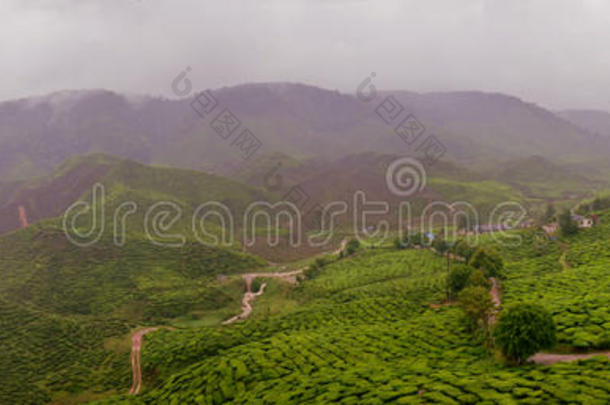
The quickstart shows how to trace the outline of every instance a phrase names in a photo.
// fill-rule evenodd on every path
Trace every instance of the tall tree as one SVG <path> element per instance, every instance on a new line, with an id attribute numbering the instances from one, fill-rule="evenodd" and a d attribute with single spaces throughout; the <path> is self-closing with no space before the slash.
<path id="1" fill-rule="evenodd" d="M 489 320 L 494 308 L 493 302 L 487 289 L 480 286 L 469 286 L 460 292 L 459 297 L 459 301 L 460 305 L 464 311 L 466 323 L 469 329 L 477 336 L 486 340 L 489 336 Z"/>
<path id="2" fill-rule="evenodd" d="M 549 203 L 550 204 L 547 204 L 545 213 L 543 218 L 545 223 L 547 223 L 551 222 L 555 220 L 556 210 L 553 204 Z"/>
<path id="3" fill-rule="evenodd" d="M 551 314 L 545 309 L 539 305 L 527 303 L 521 303 L 512 306 L 502 312 L 499 318 L 498 323 L 494 331 L 495 342 L 507 358 L 520 364 L 524 362 L 528 358 L 540 350 L 552 348 L 556 342 L 556 328 Z"/>
<path id="4" fill-rule="evenodd" d="M 570 236 L 576 234 L 578 231 L 578 225 L 572 217 L 570 210 L 565 210 L 559 217 L 559 224 L 561 232 L 563 236 Z"/>

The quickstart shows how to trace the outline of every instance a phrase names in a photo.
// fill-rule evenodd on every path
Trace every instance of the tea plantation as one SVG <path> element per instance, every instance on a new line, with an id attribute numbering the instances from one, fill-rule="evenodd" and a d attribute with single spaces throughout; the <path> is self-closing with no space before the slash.
<path id="1" fill-rule="evenodd" d="M 393 250 L 376 248 L 327 264 L 317 276 L 287 290 L 277 289 L 277 296 L 268 296 L 268 300 L 291 300 L 299 304 L 272 314 L 266 313 L 263 298 L 255 303 L 253 316 L 245 322 L 229 326 L 156 332 L 146 337 L 142 357 L 145 391 L 139 396 L 121 395 L 100 403 L 167 404 L 279 404 L 327 403 L 364 404 L 400 403 L 557 404 L 569 403 L 606 404 L 610 399 L 610 360 L 602 356 L 580 361 L 543 366 L 530 364 L 515 366 L 505 362 L 497 352 L 486 350 L 465 328 L 460 307 L 454 306 L 429 306 L 442 301 L 445 293 L 446 260 L 426 250 Z M 534 300 L 552 311 L 558 330 L 559 350 L 568 351 L 608 347 L 607 334 L 610 319 L 607 244 L 610 239 L 609 216 L 604 216 L 602 225 L 568 239 L 549 241 L 530 231 L 522 231 L 523 243 L 519 248 L 498 246 L 505 260 L 504 304 Z"/>
<path id="2" fill-rule="evenodd" d="M 240 273 L 264 265 L 263 260 L 231 250 L 206 248 L 190 243 L 179 249 L 158 247 L 147 241 L 134 239 L 121 248 L 106 239 L 89 248 L 80 248 L 68 243 L 61 230 L 43 225 L 31 227 L 0 238 L 0 372 L 1 379 L 0 404 L 38 404 L 56 401 L 60 403 L 81 402 L 123 391 L 131 382 L 129 334 L 138 325 L 165 323 L 180 315 L 220 311 L 224 317 L 239 309 L 238 299 L 244 288 L 239 281 L 222 286 L 217 280 L 217 275 Z"/>

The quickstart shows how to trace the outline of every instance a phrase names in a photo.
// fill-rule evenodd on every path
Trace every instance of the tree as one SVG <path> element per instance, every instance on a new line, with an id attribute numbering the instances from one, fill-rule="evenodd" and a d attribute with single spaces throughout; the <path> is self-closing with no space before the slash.
<path id="1" fill-rule="evenodd" d="M 321 271 L 326 264 L 326 261 L 322 258 L 318 258 L 304 271 L 304 275 L 306 279 L 312 279 L 318 276 Z"/>
<path id="2" fill-rule="evenodd" d="M 469 261 L 469 265 L 475 268 L 483 271 L 486 277 L 495 277 L 500 276 L 503 268 L 503 262 L 502 258 L 499 253 L 491 249 L 479 248 L 475 252 L 472 256 Z"/>
<path id="3" fill-rule="evenodd" d="M 458 219 L 458 224 L 457 226 L 458 230 L 469 230 L 468 227 L 470 221 L 468 217 L 463 215 L 460 215 Z"/>
<path id="4" fill-rule="evenodd" d="M 546 209 L 543 219 L 546 224 L 547 223 L 554 221 L 556 213 L 556 209 L 552 203 L 548 203 Z"/>
<path id="5" fill-rule="evenodd" d="M 559 224 L 561 232 L 563 236 L 570 236 L 576 234 L 578 231 L 578 226 L 576 222 L 572 217 L 570 210 L 565 210 L 559 217 Z"/>
<path id="6" fill-rule="evenodd" d="M 474 270 L 473 268 L 467 265 L 460 264 L 454 267 L 449 273 L 446 280 L 448 295 L 451 300 L 457 297 L 458 293 L 467 286 L 471 275 Z"/>
<path id="7" fill-rule="evenodd" d="M 432 246 L 437 253 L 441 256 L 444 256 L 445 252 L 449 251 L 449 246 L 448 242 L 443 239 L 439 237 L 436 237 L 432 242 Z"/>
<path id="8" fill-rule="evenodd" d="M 489 320 L 494 308 L 494 304 L 487 289 L 480 286 L 469 286 L 460 292 L 459 297 L 459 301 L 460 305 L 464 311 L 466 323 L 469 330 L 477 335 L 486 339 L 489 335 Z"/>
<path id="9" fill-rule="evenodd" d="M 429 239 L 427 235 L 423 233 L 419 232 L 411 236 L 409 242 L 409 246 L 428 246 L 429 244 Z"/>
<path id="10" fill-rule="evenodd" d="M 399 250 L 402 249 L 403 249 L 407 246 L 405 242 L 399 237 L 396 237 L 393 242 L 395 248 Z"/>
<path id="11" fill-rule="evenodd" d="M 494 331 L 495 342 L 507 359 L 521 364 L 528 358 L 540 350 L 552 348 L 556 342 L 556 328 L 551 314 L 545 309 L 537 304 L 525 303 L 521 303 L 512 306 L 502 312 L 499 318 L 498 323 Z"/>
<path id="12" fill-rule="evenodd" d="M 477 286 L 482 287 L 488 290 L 490 289 L 491 285 L 490 281 L 485 277 L 485 275 L 482 270 L 478 269 L 473 271 L 470 275 L 468 282 L 469 287 L 470 286 Z"/>
<path id="13" fill-rule="evenodd" d="M 455 255 L 464 258 L 467 263 L 474 252 L 474 251 L 468 244 L 466 241 L 462 240 L 458 240 L 453 246 L 453 252 Z"/>
<path id="14" fill-rule="evenodd" d="M 351 239 L 347 244 L 345 249 L 346 253 L 348 256 L 353 254 L 357 251 L 360 246 L 360 242 L 356 239 Z"/>

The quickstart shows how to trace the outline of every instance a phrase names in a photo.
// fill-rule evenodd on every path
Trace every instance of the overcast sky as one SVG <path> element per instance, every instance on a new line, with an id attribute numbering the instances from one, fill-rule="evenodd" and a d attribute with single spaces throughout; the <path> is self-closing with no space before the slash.
<path id="1" fill-rule="evenodd" d="M 173 78 L 188 66 L 192 69 L 189 77 L 197 88 L 211 88 L 248 82 L 275 81 L 301 82 L 353 93 L 360 82 L 372 72 L 376 73 L 375 84 L 382 89 L 405 89 L 414 91 L 477 90 L 508 93 L 550 108 L 594 108 L 610 110 L 610 0 L 495 1 L 473 0 L 437 1 L 329 0 L 279 1 L 185 0 L 0 0 L 0 100 L 47 93 L 61 89 L 106 88 L 123 92 L 171 95 L 170 84 Z"/>

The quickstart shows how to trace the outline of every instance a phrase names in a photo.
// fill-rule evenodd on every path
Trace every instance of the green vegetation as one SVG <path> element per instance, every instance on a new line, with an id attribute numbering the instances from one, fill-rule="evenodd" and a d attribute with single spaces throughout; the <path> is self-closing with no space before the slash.
<path id="1" fill-rule="evenodd" d="M 234 248 L 208 248 L 195 240 L 188 219 L 181 218 L 169 232 L 182 232 L 187 242 L 180 248 L 157 247 L 144 237 L 141 212 L 129 217 L 126 244 L 119 248 L 108 234 L 92 247 L 79 248 L 69 243 L 53 218 L 0 238 L 0 373 L 2 380 L 0 403 L 78 403 L 87 402 L 148 404 L 167 403 L 336 403 L 357 404 L 402 403 L 605 403 L 610 396 L 610 361 L 605 358 L 541 367 L 524 362 L 530 354 L 557 341 L 559 350 L 567 352 L 610 348 L 610 278 L 610 213 L 598 212 L 601 225 L 552 241 L 532 229 L 513 232 L 523 240 L 519 247 L 499 245 L 490 237 L 482 237 L 482 246 L 472 247 L 460 239 L 451 246 L 437 235 L 429 250 L 427 235 L 413 234 L 409 242 L 398 240 L 398 249 L 379 244 L 372 248 L 351 239 L 339 258 L 329 256 L 289 264 L 289 268 L 307 268 L 297 285 L 270 279 L 264 294 L 256 299 L 249 319 L 225 327 L 220 323 L 239 312 L 243 288 L 241 273 L 266 266 L 264 261 Z M 187 209 L 224 195 L 230 207 L 238 209 L 261 192 L 218 177 L 124 163 L 106 173 L 109 210 L 128 198 L 147 208 L 156 199 L 170 198 Z M 142 351 L 144 389 L 139 396 L 126 396 L 131 380 L 129 353 L 131 332 L 142 326 L 174 325 L 175 330 L 160 330 L 146 336 Z M 504 362 L 492 351 L 490 317 L 494 317 L 488 277 L 502 276 L 503 304 L 494 334 L 498 349 L 520 366 Z M 448 295 L 460 305 L 439 305 Z M 547 309 L 547 313 L 522 302 L 533 302 Z M 264 280 L 256 279 L 252 287 L 256 292 Z M 189 183 L 197 183 L 202 189 L 187 190 Z"/>
<path id="2" fill-rule="evenodd" d="M 468 244 L 465 240 L 460 239 L 454 243 L 452 249 L 451 247 L 451 252 L 455 255 L 459 257 L 464 258 L 468 263 L 475 251 L 475 249 Z"/>
<path id="3" fill-rule="evenodd" d="M 468 286 L 459 293 L 459 303 L 464 312 L 467 328 L 476 335 L 484 339 L 489 335 L 489 320 L 494 308 L 494 305 L 487 289 L 480 286 Z"/>
<path id="4" fill-rule="evenodd" d="M 566 253 L 562 253 L 561 244 L 546 240 L 542 242 L 547 253 L 542 255 L 534 248 L 535 232 L 525 233 L 522 245 L 517 249 L 505 249 L 501 252 L 506 259 L 506 279 L 503 283 L 504 294 L 503 301 L 508 304 L 520 302 L 536 302 L 545 307 L 552 315 L 557 328 L 557 339 L 560 346 L 576 347 L 580 350 L 610 348 L 610 309 L 607 304 L 610 300 L 610 282 L 607 269 L 610 262 L 610 217 L 607 212 L 600 215 L 601 224 L 564 240 Z M 560 262 L 563 256 L 566 266 Z"/>
<path id="5" fill-rule="evenodd" d="M 501 255 L 497 251 L 487 248 L 478 248 L 469 259 L 469 265 L 475 268 L 483 271 L 486 277 L 497 277 L 501 276 L 504 265 Z"/>
<path id="6" fill-rule="evenodd" d="M 556 330 L 552 315 L 541 306 L 533 304 L 522 303 L 514 305 L 508 308 L 501 313 L 498 324 L 494 330 L 494 335 L 495 341 L 507 358 L 521 364 L 528 358 L 542 349 L 551 349 L 556 343 Z"/>
<path id="7" fill-rule="evenodd" d="M 360 247 L 360 242 L 356 239 L 350 239 L 346 245 L 345 252 L 345 254 L 349 256 L 350 255 L 354 254 Z"/>
<path id="8" fill-rule="evenodd" d="M 559 217 L 559 224 L 561 232 L 563 236 L 570 236 L 575 235 L 578 231 L 578 225 L 572 217 L 570 210 L 565 210 Z"/>
<path id="9" fill-rule="evenodd" d="M 503 364 L 479 341 L 489 333 L 488 321 L 492 306 L 487 286 L 483 285 L 483 270 L 470 270 L 467 282 L 474 284 L 465 288 L 460 296 L 461 308 L 450 306 L 431 308 L 428 304 L 443 299 L 446 279 L 445 260 L 428 250 L 366 249 L 355 255 L 321 266 L 315 276 L 282 293 L 296 305 L 272 316 L 267 316 L 262 301 L 249 321 L 226 328 L 201 328 L 194 330 L 160 331 L 149 337 L 143 355 L 146 391 L 138 398 L 114 397 L 108 403 L 120 402 L 144 404 L 197 402 L 214 404 L 229 403 L 487 403 L 605 403 L 610 393 L 610 361 L 604 358 L 547 366 Z M 523 299 L 539 301 L 556 320 L 558 341 L 566 336 L 561 311 L 572 310 L 568 301 L 575 292 L 597 298 L 591 302 L 591 312 L 609 319 L 604 312 L 610 287 L 595 276 L 599 264 L 609 262 L 607 253 L 592 262 L 587 258 L 606 246 L 592 244 L 597 233 L 608 234 L 608 227 L 579 233 L 570 243 L 567 259 L 573 267 L 579 261 L 578 271 L 562 268 L 558 261 L 563 249 L 557 242 L 544 240 L 544 255 L 534 248 L 535 232 L 522 231 L 523 244 L 517 248 L 482 246 L 485 252 L 496 252 L 502 256 L 506 278 L 502 284 L 509 307 Z M 523 319 L 512 311 L 501 313 L 496 337 L 501 343 L 512 318 Z M 586 330 L 592 319 L 572 318 L 575 331 Z M 579 275 L 581 280 L 572 289 L 570 274 Z M 528 354 L 520 350 L 514 359 L 523 360 Z M 544 340 L 534 340 L 541 346 L 549 346 Z M 565 291 L 556 290 L 559 286 L 571 288 Z M 598 283 L 598 288 L 586 288 L 594 283 Z M 529 337 L 524 347 L 532 347 Z M 590 264 L 596 271 L 585 271 Z"/>
<path id="10" fill-rule="evenodd" d="M 447 276 L 447 288 L 450 299 L 455 299 L 460 292 L 468 285 L 474 270 L 471 266 L 461 264 L 459 265 L 454 265 L 451 270 Z"/>
<path id="11" fill-rule="evenodd" d="M 146 240 L 131 239 L 122 247 L 115 246 L 111 240 L 104 240 L 88 248 L 80 248 L 67 241 L 62 231 L 49 226 L 33 226 L 0 239 L 0 340 L 2 344 L 0 355 L 0 372 L 3 388 L 0 392 L 0 403 L 44 403 L 78 394 L 90 399 L 105 393 L 121 392 L 130 386 L 131 375 L 129 364 L 129 332 L 139 325 L 154 325 L 177 322 L 179 317 L 195 319 L 219 313 L 226 318 L 238 310 L 242 285 L 231 282 L 223 284 L 217 281 L 217 276 L 235 274 L 263 266 L 260 259 L 231 250 L 210 248 L 189 242 L 182 248 L 158 247 Z"/>
<path id="12" fill-rule="evenodd" d="M 548 223 L 554 221 L 556 213 L 556 209 L 555 209 L 554 205 L 549 203 L 550 204 L 547 204 L 546 210 L 543 217 L 543 222 Z"/>

